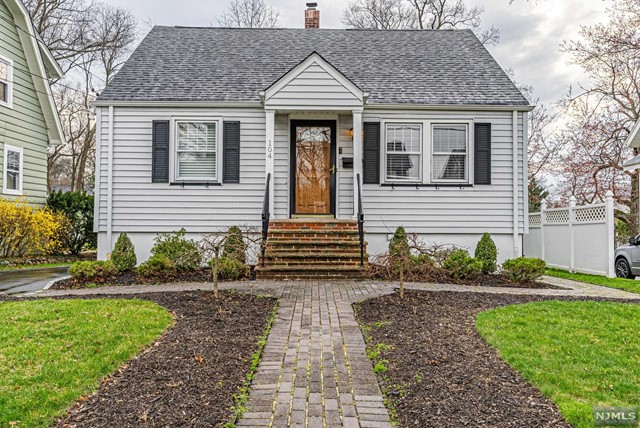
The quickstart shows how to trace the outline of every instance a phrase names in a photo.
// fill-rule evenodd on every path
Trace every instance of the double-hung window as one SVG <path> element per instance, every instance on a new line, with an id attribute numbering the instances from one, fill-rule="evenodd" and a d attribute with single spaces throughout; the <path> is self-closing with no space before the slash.
<path id="1" fill-rule="evenodd" d="M 13 62 L 7 58 L 0 55 L 0 106 L 12 107 L 13 78 Z"/>
<path id="2" fill-rule="evenodd" d="M 3 193 L 11 195 L 22 195 L 23 183 L 23 149 L 6 145 L 4 146 L 4 165 L 3 188 Z"/>
<path id="3" fill-rule="evenodd" d="M 385 138 L 386 151 L 385 156 L 385 182 L 419 182 L 421 179 L 422 167 L 422 124 L 398 124 L 386 123 Z"/>
<path id="4" fill-rule="evenodd" d="M 219 153 L 218 122 L 204 122 L 176 121 L 176 180 L 210 181 L 214 182 L 218 181 L 219 173 L 218 169 L 219 161 Z"/>
<path id="5" fill-rule="evenodd" d="M 438 124 L 432 126 L 432 167 L 431 178 L 433 182 L 456 182 L 465 183 L 469 181 L 468 174 L 469 153 L 468 144 L 468 125 L 464 124 Z"/>

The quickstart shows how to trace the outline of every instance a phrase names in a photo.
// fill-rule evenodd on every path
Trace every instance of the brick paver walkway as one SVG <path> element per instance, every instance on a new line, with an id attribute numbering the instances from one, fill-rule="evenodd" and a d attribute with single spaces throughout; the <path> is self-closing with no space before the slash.
<path id="1" fill-rule="evenodd" d="M 221 288 L 274 296 L 279 299 L 280 309 L 271 331 L 260 366 L 252 385 L 247 411 L 238 423 L 239 427 L 301 427 L 312 428 L 351 427 L 391 427 L 372 365 L 366 354 L 364 340 L 357 325 L 352 307 L 354 302 L 394 292 L 398 284 L 367 281 L 325 282 L 311 281 L 287 282 L 255 281 L 221 284 Z M 546 282 L 566 288 L 562 290 L 546 289 L 498 288 L 437 284 L 407 284 L 405 288 L 430 291 L 479 292 L 558 296 L 578 296 L 626 299 L 640 299 L 638 294 L 561 279 L 545 277 Z M 123 287 L 110 287 L 80 290 L 49 290 L 36 294 L 40 297 L 71 295 L 125 294 L 195 290 L 212 290 L 212 284 L 168 284 L 162 285 Z"/>

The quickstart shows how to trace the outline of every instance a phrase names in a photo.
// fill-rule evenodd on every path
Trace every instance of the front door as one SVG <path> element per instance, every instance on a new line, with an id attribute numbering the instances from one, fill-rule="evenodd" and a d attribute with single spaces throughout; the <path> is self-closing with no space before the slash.
<path id="1" fill-rule="evenodd" d="M 336 121 L 291 121 L 291 128 L 291 175 L 292 179 L 291 198 L 291 214 L 296 215 L 335 215 L 336 156 L 335 150 L 336 142 L 335 130 L 336 126 Z"/>

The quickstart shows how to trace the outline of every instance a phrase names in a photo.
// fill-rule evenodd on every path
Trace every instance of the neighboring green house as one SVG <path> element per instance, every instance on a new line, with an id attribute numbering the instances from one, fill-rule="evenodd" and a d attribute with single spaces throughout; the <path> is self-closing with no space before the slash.
<path id="1" fill-rule="evenodd" d="M 5 198 L 26 197 L 29 202 L 39 205 L 46 201 L 47 189 L 47 157 L 48 145 L 61 144 L 64 138 L 61 124 L 57 112 L 48 79 L 62 78 L 63 72 L 34 29 L 27 10 L 20 0 L 0 0 L 0 196 Z"/>

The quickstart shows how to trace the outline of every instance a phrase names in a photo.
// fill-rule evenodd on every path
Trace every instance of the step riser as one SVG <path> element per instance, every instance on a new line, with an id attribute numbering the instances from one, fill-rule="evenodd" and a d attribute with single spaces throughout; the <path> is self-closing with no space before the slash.
<path id="1" fill-rule="evenodd" d="M 290 280 L 302 279 L 329 280 L 354 279 L 363 277 L 363 271 L 360 267 L 360 246 L 357 222 L 352 221 L 295 220 L 291 221 L 278 221 L 270 222 L 267 244 L 264 271 L 259 265 L 256 269 L 257 279 Z"/>
<path id="2" fill-rule="evenodd" d="M 360 262 L 359 257 L 358 259 L 346 260 L 334 261 L 336 260 L 300 260 L 266 259 L 265 265 L 274 266 L 307 266 L 311 265 L 316 266 L 327 266 L 327 270 L 331 270 L 332 267 L 341 266 L 360 266 Z"/>

